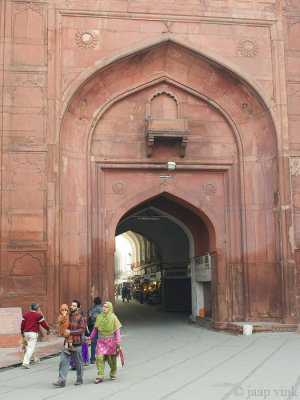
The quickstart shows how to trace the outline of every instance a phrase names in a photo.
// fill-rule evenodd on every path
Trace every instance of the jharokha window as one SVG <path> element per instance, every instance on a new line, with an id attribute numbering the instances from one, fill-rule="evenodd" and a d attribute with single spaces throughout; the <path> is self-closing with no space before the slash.
<path id="1" fill-rule="evenodd" d="M 180 105 L 177 99 L 172 94 L 164 92 L 153 94 L 149 104 L 146 119 L 145 133 L 147 156 L 151 158 L 153 151 L 153 145 L 159 146 L 159 143 L 163 141 L 168 141 L 170 144 L 179 145 L 179 153 L 181 157 L 184 157 L 189 133 L 187 119 L 180 119 Z"/>

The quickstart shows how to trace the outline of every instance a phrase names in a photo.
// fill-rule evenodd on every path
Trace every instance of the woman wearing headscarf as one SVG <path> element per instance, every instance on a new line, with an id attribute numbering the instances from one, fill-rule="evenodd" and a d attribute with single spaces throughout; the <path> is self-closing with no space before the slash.
<path id="1" fill-rule="evenodd" d="M 110 380 L 116 380 L 117 364 L 117 355 L 121 342 L 120 329 L 122 325 L 115 314 L 113 312 L 113 307 L 111 302 L 105 302 L 103 306 L 103 312 L 97 316 L 93 331 L 88 339 L 91 341 L 98 332 L 98 337 L 96 349 L 96 364 L 98 371 L 98 376 L 93 383 L 97 384 L 103 382 L 104 378 L 105 361 L 106 357 L 110 368 Z"/>

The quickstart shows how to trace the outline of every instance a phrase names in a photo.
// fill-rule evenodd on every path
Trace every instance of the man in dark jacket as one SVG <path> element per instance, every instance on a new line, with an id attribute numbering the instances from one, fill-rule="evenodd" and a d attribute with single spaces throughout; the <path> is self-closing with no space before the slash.
<path id="1" fill-rule="evenodd" d="M 102 312 L 101 302 L 101 298 L 99 296 L 95 298 L 94 299 L 94 303 L 95 305 L 89 310 L 88 311 L 88 317 L 87 321 L 88 325 L 88 328 L 91 334 L 95 324 L 97 316 Z M 91 364 L 95 364 L 96 359 L 95 357 L 95 353 L 98 335 L 97 333 L 91 343 L 91 356 L 90 360 Z"/>

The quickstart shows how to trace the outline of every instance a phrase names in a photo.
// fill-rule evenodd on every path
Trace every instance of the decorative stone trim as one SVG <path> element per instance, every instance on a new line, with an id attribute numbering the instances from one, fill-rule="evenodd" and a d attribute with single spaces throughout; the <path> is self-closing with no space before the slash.
<path id="1" fill-rule="evenodd" d="M 85 31 L 80 31 L 76 33 L 75 40 L 78 47 L 86 49 L 96 47 L 97 43 L 97 38 L 96 34 L 92 31 L 88 30 L 83 30 Z"/>
<path id="2" fill-rule="evenodd" d="M 290 168 L 291 174 L 292 176 L 296 176 L 300 175 L 300 157 L 291 157 L 290 160 Z"/>
<path id="3" fill-rule="evenodd" d="M 35 12 L 38 13 L 43 16 L 44 6 L 41 4 L 36 4 L 27 2 L 29 3 L 25 4 L 16 4 L 15 7 L 18 13 L 26 11 L 29 9 L 30 9 Z"/>
<path id="4" fill-rule="evenodd" d="M 163 33 L 173 33 L 172 29 L 174 22 L 173 22 L 169 20 L 165 21 L 163 21 L 164 24 L 166 28 L 167 29 L 161 32 Z"/>
<path id="5" fill-rule="evenodd" d="M 161 89 L 157 89 L 154 94 L 151 95 L 150 102 L 156 97 L 160 95 L 165 94 L 165 95 L 170 97 L 170 98 L 174 99 L 175 102 L 178 107 L 179 102 L 178 98 L 170 91 L 167 89 L 163 88 Z"/>
<path id="6" fill-rule="evenodd" d="M 127 186 L 125 182 L 121 181 L 115 181 L 112 186 L 112 189 L 114 193 L 118 194 L 122 194 L 127 190 Z"/>
<path id="7" fill-rule="evenodd" d="M 214 195 L 217 191 L 217 187 L 215 183 L 213 182 L 207 182 L 203 184 L 202 187 L 203 192 L 208 195 Z"/>
<path id="8" fill-rule="evenodd" d="M 245 40 L 241 40 L 238 45 L 238 51 L 239 55 L 246 57 L 253 57 L 257 55 L 259 48 L 257 42 L 253 39 L 243 39 Z"/>
<path id="9" fill-rule="evenodd" d="M 44 255 L 44 253 L 42 252 L 31 254 L 26 252 L 22 253 L 15 252 L 17 253 L 9 252 L 12 259 L 11 264 L 9 271 L 9 275 L 26 275 L 30 274 L 31 276 L 30 269 L 32 268 L 36 274 L 37 273 L 45 274 Z"/>

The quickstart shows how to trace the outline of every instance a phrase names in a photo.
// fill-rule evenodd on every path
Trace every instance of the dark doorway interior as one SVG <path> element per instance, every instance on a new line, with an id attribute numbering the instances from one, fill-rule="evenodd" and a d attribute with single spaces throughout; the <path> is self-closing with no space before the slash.
<path id="1" fill-rule="evenodd" d="M 163 196 L 159 196 L 134 208 L 124 216 L 118 225 L 116 231 L 116 236 L 129 231 L 134 232 L 146 238 L 150 241 L 155 243 L 158 249 L 157 258 L 161 280 L 161 303 L 163 311 L 185 312 L 192 313 L 191 276 L 191 271 L 190 267 L 191 257 L 191 239 L 195 250 L 194 242 L 197 242 L 196 250 L 203 253 L 208 251 L 208 233 L 204 224 L 201 219 L 181 205 Z M 143 275 L 149 277 L 149 273 L 153 272 L 148 267 L 147 260 L 142 260 L 142 264 L 139 269 L 140 279 Z M 211 285 L 206 285 L 206 289 L 205 294 L 207 311 L 209 311 L 211 302 L 209 289 Z M 189 237 L 183 227 L 189 225 L 195 231 L 197 236 L 193 238 Z"/>

